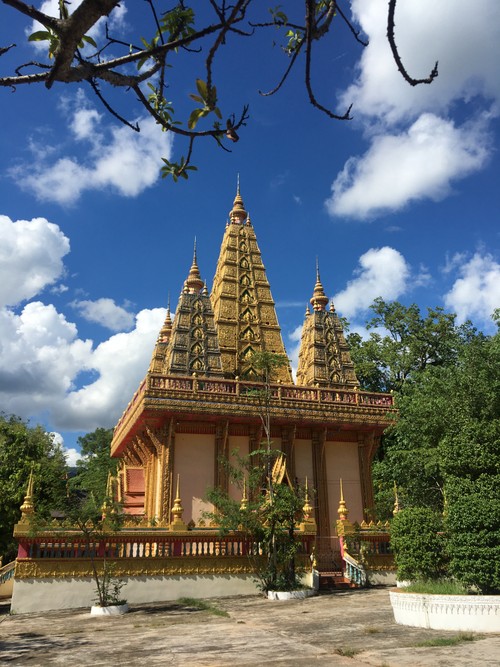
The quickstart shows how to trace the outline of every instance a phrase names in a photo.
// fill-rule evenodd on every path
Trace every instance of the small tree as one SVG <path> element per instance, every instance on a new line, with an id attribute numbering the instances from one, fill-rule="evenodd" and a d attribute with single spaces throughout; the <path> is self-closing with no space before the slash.
<path id="1" fill-rule="evenodd" d="M 231 499 L 228 494 L 219 489 L 212 489 L 207 496 L 216 508 L 212 516 L 224 532 L 231 530 L 242 530 L 261 546 L 258 554 L 250 554 L 263 590 L 293 590 L 299 586 L 295 561 L 297 552 L 300 547 L 295 535 L 295 526 L 303 517 L 304 496 L 301 490 L 292 484 L 286 473 L 286 463 L 282 452 L 272 448 L 271 423 L 272 378 L 275 370 L 288 363 L 288 359 L 283 355 L 263 351 L 255 353 L 250 360 L 250 365 L 258 374 L 263 387 L 250 392 L 258 401 L 260 418 L 264 434 L 264 446 L 244 457 L 235 456 L 238 465 L 234 466 L 228 461 L 221 462 L 227 467 L 230 480 L 244 491 L 241 504 Z M 261 559 L 255 556 L 264 556 L 264 566 Z"/>
<path id="2" fill-rule="evenodd" d="M 439 578 L 443 574 L 445 567 L 444 544 L 440 534 L 442 527 L 441 517 L 431 509 L 420 507 L 403 509 L 395 515 L 391 525 L 391 547 L 394 551 L 398 577 L 399 580 L 431 580 Z"/>

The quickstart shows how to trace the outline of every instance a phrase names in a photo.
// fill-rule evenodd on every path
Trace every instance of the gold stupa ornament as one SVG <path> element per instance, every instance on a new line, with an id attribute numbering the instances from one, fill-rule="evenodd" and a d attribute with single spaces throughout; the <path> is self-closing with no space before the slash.
<path id="1" fill-rule="evenodd" d="M 346 521 L 348 516 L 349 512 L 347 508 L 343 493 L 343 483 L 341 478 L 340 480 L 340 499 L 338 508 L 337 512 L 341 521 Z"/>
<path id="2" fill-rule="evenodd" d="M 170 526 L 170 530 L 175 531 L 183 531 L 187 530 L 187 525 L 182 521 L 183 509 L 180 494 L 180 473 L 177 476 L 176 492 L 176 496 L 174 500 L 174 504 L 171 511 L 173 516 L 173 520 Z"/>
<path id="3" fill-rule="evenodd" d="M 240 505 L 240 510 L 243 511 L 247 510 L 248 506 L 248 501 L 246 485 L 246 478 L 244 478 L 243 483 L 243 493 Z"/>
<path id="4" fill-rule="evenodd" d="M 400 510 L 398 494 L 397 486 L 395 480 L 394 482 L 394 496 L 395 500 L 393 510 L 393 515 L 396 515 Z"/>
<path id="5" fill-rule="evenodd" d="M 29 519 L 34 513 L 35 509 L 34 504 L 34 485 L 33 468 L 30 472 L 26 494 L 23 503 L 20 508 L 21 512 L 21 518 L 19 523 L 27 523 Z"/>

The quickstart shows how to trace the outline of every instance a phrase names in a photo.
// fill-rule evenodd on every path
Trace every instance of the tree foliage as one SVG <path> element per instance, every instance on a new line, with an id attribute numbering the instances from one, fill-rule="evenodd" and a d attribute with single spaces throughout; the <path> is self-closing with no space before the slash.
<path id="1" fill-rule="evenodd" d="M 407 307 L 396 301 L 388 302 L 378 297 L 370 307 L 374 314 L 365 326 L 371 333 L 366 341 L 358 333 L 350 333 L 347 338 L 358 377 L 363 388 L 369 391 L 401 391 L 407 383 L 415 379 L 420 372 L 431 366 L 443 366 L 454 362 L 457 357 L 457 351 L 462 341 L 472 334 L 469 326 L 459 327 L 455 326 L 455 315 L 447 313 L 441 308 L 429 308 L 426 315 L 422 315 L 418 306 L 414 304 Z"/>
<path id="2" fill-rule="evenodd" d="M 445 558 L 444 541 L 440 532 L 442 528 L 442 518 L 434 510 L 424 507 L 415 507 L 402 510 L 394 516 L 391 525 L 391 547 L 394 551 L 398 577 L 399 580 L 431 580 L 439 578 L 445 570 Z"/>
<path id="3" fill-rule="evenodd" d="M 279 42 L 285 58 L 282 76 L 273 90 L 263 94 L 272 95 L 282 87 L 293 69 L 302 64 L 305 90 L 311 105 L 331 118 L 345 120 L 350 118 L 350 108 L 337 114 L 320 102 L 312 84 L 313 56 L 319 41 L 331 36 L 335 28 L 346 27 L 360 45 L 366 45 L 337 0 L 303 0 L 298 3 L 287 2 L 273 8 L 254 0 L 216 1 L 189 6 L 185 0 L 144 0 L 150 20 L 149 34 L 112 34 L 107 25 L 104 39 L 95 41 L 88 33 L 99 20 L 105 20 L 119 4 L 119 0 L 84 0 L 74 8 L 68 0 L 59 0 L 59 17 L 54 17 L 20 0 L 1 0 L 31 21 L 38 21 L 43 28 L 29 35 L 28 40 L 47 43 L 47 58 L 42 61 L 18 62 L 14 74 L 0 77 L 0 86 L 14 89 L 20 85 L 43 84 L 50 89 L 56 83 L 87 83 L 109 113 L 132 129 L 139 131 L 138 125 L 128 120 L 130 106 L 124 103 L 124 112 L 111 105 L 108 95 L 111 88 L 119 89 L 137 99 L 141 106 L 163 129 L 181 136 L 187 141 L 187 153 L 174 163 L 163 158 L 162 176 L 187 178 L 189 171 L 195 169 L 191 162 L 194 141 L 201 138 L 211 138 L 223 149 L 240 138 L 238 133 L 248 120 L 248 104 L 238 112 L 221 110 L 215 75 L 215 61 L 223 55 L 230 57 L 230 49 L 239 48 L 241 40 L 250 39 L 263 30 L 272 31 L 272 39 Z M 173 77 L 170 70 L 184 59 L 194 60 L 200 73 L 191 86 L 189 97 L 195 105 L 187 118 L 179 117 L 174 110 L 177 91 L 172 89 Z M 387 36 L 396 65 L 408 84 L 430 83 L 437 75 L 437 62 L 427 79 L 414 79 L 406 71 L 397 50 L 394 32 L 396 0 L 389 0 Z M 0 56 L 14 49 L 16 44 L 0 46 Z"/>
<path id="4" fill-rule="evenodd" d="M 60 509 L 66 495 L 67 477 L 67 469 L 65 457 L 60 445 L 54 442 L 54 438 L 40 426 L 31 427 L 19 417 L 0 415 L 0 555 L 4 555 L 4 562 L 12 559 L 16 552 L 16 544 L 12 536 L 14 525 L 19 521 L 21 514 L 20 510 L 26 491 L 30 472 L 33 471 L 34 481 L 34 498 L 35 506 L 42 517 L 49 518 L 51 510 Z"/>
<path id="5" fill-rule="evenodd" d="M 71 481 L 72 488 L 93 496 L 98 506 L 102 506 L 105 499 L 108 479 L 109 475 L 115 477 L 119 460 L 110 457 L 110 447 L 114 429 L 97 428 L 96 430 L 78 438 L 78 442 L 81 452 L 81 458 L 77 463 L 77 474 Z"/>

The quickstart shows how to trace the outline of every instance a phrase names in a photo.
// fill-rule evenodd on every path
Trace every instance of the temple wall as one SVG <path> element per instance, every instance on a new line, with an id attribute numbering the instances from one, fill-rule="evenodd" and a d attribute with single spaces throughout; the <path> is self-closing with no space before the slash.
<path id="1" fill-rule="evenodd" d="M 256 594 L 258 590 L 255 583 L 255 574 L 227 574 L 218 575 L 153 576 L 119 577 L 127 582 L 122 590 L 123 596 L 129 604 L 136 604 L 174 600 L 184 597 L 203 598 Z M 53 577 L 15 580 L 10 613 L 28 613 L 61 609 L 67 609 L 84 607 L 89 608 L 96 602 L 95 581 L 91 577 L 81 578 L 66 578 Z"/>
<path id="2" fill-rule="evenodd" d="M 344 497 L 349 513 L 349 521 L 362 523 L 363 517 L 363 508 L 357 443 L 351 442 L 326 442 L 325 452 L 328 486 L 328 500 L 330 520 L 332 524 L 332 534 L 334 530 L 335 522 L 338 517 L 337 511 L 340 498 L 340 480 L 342 478 Z"/>
<path id="3" fill-rule="evenodd" d="M 204 501 L 205 494 L 208 488 L 214 486 L 215 448 L 215 436 L 208 434 L 191 434 L 177 433 L 176 440 L 174 466 L 174 481 L 180 474 L 180 494 L 184 510 L 183 515 L 183 520 L 186 524 L 193 520 L 197 525 L 202 516 L 203 511 L 211 511 L 212 505 Z"/>
<path id="4" fill-rule="evenodd" d="M 310 440 L 296 439 L 294 444 L 295 466 L 295 472 L 300 484 L 304 485 L 307 476 L 309 486 L 311 490 L 314 488 L 313 464 L 312 455 L 312 444 Z"/>

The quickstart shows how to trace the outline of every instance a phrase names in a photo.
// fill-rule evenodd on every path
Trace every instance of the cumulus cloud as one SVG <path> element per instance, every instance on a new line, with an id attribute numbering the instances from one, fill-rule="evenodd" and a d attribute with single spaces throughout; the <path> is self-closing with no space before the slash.
<path id="1" fill-rule="evenodd" d="M 455 312 L 459 323 L 471 318 L 476 323 L 483 325 L 486 329 L 493 326 L 491 319 L 494 310 L 500 307 L 500 264 L 489 254 L 483 254 L 476 252 L 471 259 L 465 259 L 462 254 L 455 256 L 454 267 L 460 277 L 456 279 L 450 291 L 445 295 L 444 300 L 446 307 Z"/>
<path id="2" fill-rule="evenodd" d="M 71 305 L 76 308 L 80 315 L 85 319 L 91 322 L 97 323 L 115 332 L 128 329 L 132 327 L 134 323 L 134 315 L 122 307 L 117 305 L 112 298 L 101 298 L 96 300 L 86 300 L 74 301 Z"/>
<path id="3" fill-rule="evenodd" d="M 401 253 L 393 248 L 387 246 L 380 248 L 372 248 L 362 255 L 359 260 L 359 267 L 355 272 L 354 280 L 349 281 L 347 287 L 333 297 L 335 306 L 341 315 L 349 318 L 369 308 L 375 298 L 381 297 L 387 300 L 393 300 L 398 298 L 408 290 L 411 273 L 411 268 Z"/>
<path id="4" fill-rule="evenodd" d="M 78 337 L 77 327 L 53 306 L 31 301 L 18 314 L 7 308 L 0 310 L 0 403 L 4 410 L 27 417 L 35 417 L 40 414 L 48 415 L 54 427 L 63 430 L 92 430 L 100 426 L 113 426 L 147 370 L 155 340 L 165 315 L 165 309 L 144 310 L 138 313 L 134 329 L 130 332 L 117 334 L 95 347 L 92 340 L 83 340 Z M 83 388 L 78 381 L 83 373 L 89 373 L 93 378 Z"/>
<path id="5" fill-rule="evenodd" d="M 388 211 L 398 211 L 412 201 L 425 198 L 437 201 L 449 195 L 452 180 L 464 177 L 483 166 L 488 158 L 487 139 L 488 135 L 481 123 L 457 128 L 452 121 L 447 121 L 429 113 L 420 116 L 408 129 L 396 134 L 383 134 L 375 137 L 368 151 L 363 156 L 350 158 L 332 185 L 332 197 L 326 202 L 328 211 L 333 215 L 363 219 Z"/>
<path id="6" fill-rule="evenodd" d="M 92 430 L 100 426 L 111 426 L 115 424 L 144 376 L 148 367 L 155 341 L 164 319 L 166 311 L 162 308 L 143 310 L 137 314 L 135 327 L 130 333 L 118 333 L 99 345 L 93 350 L 89 365 L 98 375 L 97 379 L 82 388 L 67 392 L 62 402 L 52 404 L 52 412 L 55 423 L 62 429 L 75 430 Z"/>
<path id="7" fill-rule="evenodd" d="M 439 60 L 439 76 L 432 84 L 410 87 L 403 79 L 396 68 L 386 37 L 386 11 L 379 0 L 353 0 L 352 5 L 353 14 L 369 38 L 369 46 L 363 50 L 356 81 L 342 94 L 341 107 L 352 103 L 356 113 L 390 123 L 416 117 L 425 111 L 446 112 L 457 99 L 467 101 L 478 95 L 490 100 L 500 100 L 500 82 L 496 65 L 500 57 L 500 6 L 497 0 L 481 0 L 479 10 L 471 13 L 466 0 L 436 3 L 432 0 L 398 3 L 396 17 L 396 39 L 401 56 L 408 72 L 417 79 L 428 76 L 435 62 Z"/>
<path id="8" fill-rule="evenodd" d="M 431 0 L 397 4 L 396 37 L 401 56 L 409 73 L 416 78 L 427 77 L 435 61 L 439 59 L 439 76 L 431 85 L 409 86 L 397 71 L 386 37 L 386 11 L 377 0 L 353 0 L 351 10 L 369 39 L 369 46 L 363 50 L 356 79 L 339 97 L 340 109 L 353 103 L 355 117 L 362 123 L 370 146 L 364 155 L 349 159 L 334 181 L 327 209 L 331 215 L 364 219 L 400 209 L 410 202 L 426 198 L 438 200 L 449 195 L 454 181 L 482 168 L 492 150 L 488 138 L 488 127 L 498 112 L 500 85 L 496 64 L 500 58 L 500 4 L 495 0 L 481 0 L 481 9 L 470 14 L 466 0 L 437 4 Z M 467 121 L 459 125 L 449 118 L 459 105 Z"/>
<path id="9" fill-rule="evenodd" d="M 34 159 L 27 170 L 26 165 L 18 165 L 10 170 L 10 174 L 19 186 L 31 192 L 41 201 L 53 201 L 63 205 L 74 204 L 86 191 L 110 189 L 123 196 L 136 197 L 158 180 L 161 157 L 170 158 L 173 140 L 171 134 L 163 132 L 152 118 L 138 118 L 141 132 L 136 132 L 125 126 L 114 126 L 105 124 L 102 117 L 89 103 L 82 91 L 78 91 L 73 98 L 63 98 L 61 105 L 70 131 L 75 140 L 72 144 L 63 142 L 59 150 L 38 151 L 34 139 L 30 139 Z M 71 151 L 73 155 L 60 155 Z"/>
<path id="10" fill-rule="evenodd" d="M 29 221 L 23 220 L 14 221 L 4 215 L 0 215 L 0 236 L 1 240 L 0 249 L 0 306 L 14 305 L 37 294 L 45 287 L 55 283 L 64 271 L 63 258 L 70 250 L 69 240 L 63 233 L 57 225 L 49 222 L 44 218 L 35 218 Z"/>
<path id="11" fill-rule="evenodd" d="M 53 436 L 53 441 L 61 446 L 67 462 L 67 466 L 74 467 L 78 464 L 77 463 L 81 458 L 81 454 L 77 449 L 73 448 L 68 448 L 64 445 L 64 441 L 63 437 L 60 433 L 56 432 L 52 432 L 49 434 Z"/>

